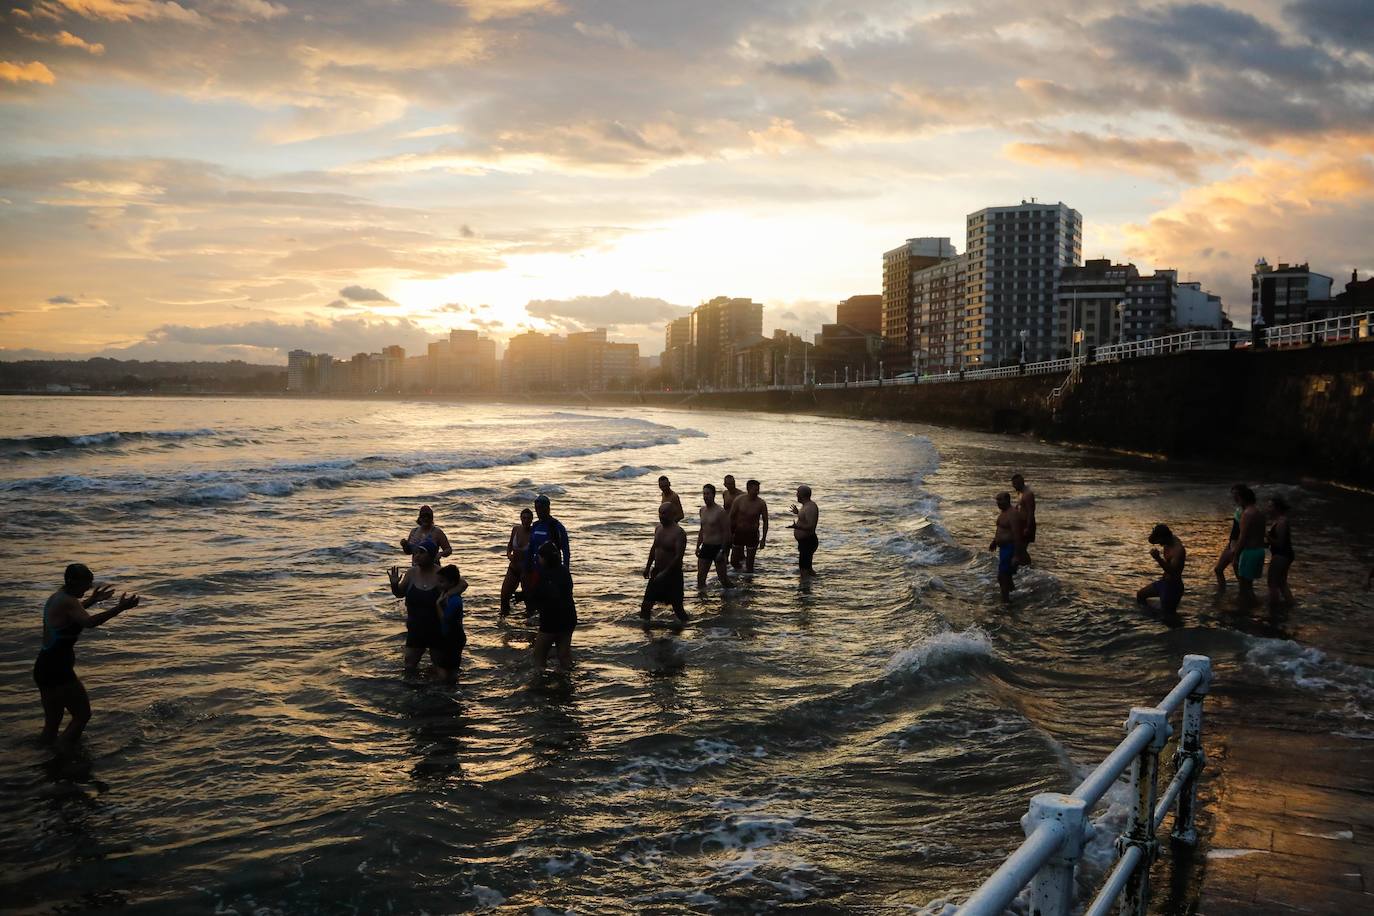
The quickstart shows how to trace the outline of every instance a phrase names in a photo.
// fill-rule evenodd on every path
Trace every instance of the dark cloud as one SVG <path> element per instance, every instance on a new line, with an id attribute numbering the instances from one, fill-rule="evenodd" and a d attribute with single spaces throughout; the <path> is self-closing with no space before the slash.
<path id="1" fill-rule="evenodd" d="M 691 308 L 672 304 L 662 299 L 649 297 L 637 297 L 621 291 L 614 291 L 602 296 L 583 296 L 565 300 L 532 300 L 525 305 L 527 313 L 570 330 L 577 330 L 597 327 L 644 326 L 656 325 L 689 313 Z"/>
<path id="2" fill-rule="evenodd" d="M 1353 50 L 1368 52 L 1374 45 L 1374 11 L 1367 0 L 1299 0 L 1286 6 L 1286 13 L 1295 19 L 1302 27 L 1326 40 Z"/>
<path id="3" fill-rule="evenodd" d="M 55 295 L 47 299 L 46 302 L 51 305 L 75 305 L 78 301 L 70 295 Z"/>
<path id="4" fill-rule="evenodd" d="M 373 301 L 386 302 L 392 301 L 378 290 L 357 285 L 349 285 L 339 290 L 339 295 L 344 299 L 356 302 L 369 302 Z"/>
<path id="5" fill-rule="evenodd" d="M 154 329 L 142 343 L 143 348 L 181 344 L 208 347 L 234 346 L 274 351 L 282 355 L 295 348 L 344 356 L 359 352 L 376 352 L 385 346 L 396 344 L 408 348 L 423 349 L 433 335 L 408 319 L 354 318 L 343 317 L 325 321 L 308 320 L 298 324 L 269 320 L 195 327 L 185 325 L 165 324 Z"/>
<path id="6" fill-rule="evenodd" d="M 343 299 L 335 299 L 327 304 L 325 308 L 336 309 L 352 309 L 359 307 Z"/>
<path id="7" fill-rule="evenodd" d="M 839 82 L 839 75 L 833 63 L 823 54 L 817 53 L 798 60 L 787 62 L 769 62 L 764 65 L 765 71 L 776 75 L 798 80 L 818 86 L 829 86 Z"/>

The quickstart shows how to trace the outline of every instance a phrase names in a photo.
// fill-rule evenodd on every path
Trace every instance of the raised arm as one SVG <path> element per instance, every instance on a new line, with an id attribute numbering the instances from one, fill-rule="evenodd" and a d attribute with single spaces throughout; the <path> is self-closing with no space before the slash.
<path id="1" fill-rule="evenodd" d="M 400 574 L 399 567 L 393 565 L 389 571 L 388 575 L 390 588 L 394 597 L 399 598 L 404 597 L 407 588 L 410 583 L 411 570 L 407 569 L 403 576 Z"/>
<path id="2" fill-rule="evenodd" d="M 95 614 L 88 613 L 86 609 L 89 605 L 82 601 L 73 600 L 66 610 L 69 621 L 84 628 L 98 627 L 126 610 L 136 607 L 140 602 L 140 596 L 123 593 L 114 607 Z M 90 599 L 92 605 L 113 595 L 113 588 L 106 586 L 93 593 Z"/>

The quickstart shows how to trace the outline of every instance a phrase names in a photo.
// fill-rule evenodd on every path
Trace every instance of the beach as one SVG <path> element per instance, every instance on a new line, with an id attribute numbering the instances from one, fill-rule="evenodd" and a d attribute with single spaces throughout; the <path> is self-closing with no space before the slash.
<path id="1" fill-rule="evenodd" d="M 1252 779 L 1268 733 L 1314 740 L 1349 772 L 1374 759 L 1374 596 L 1362 589 L 1374 552 L 1370 496 L 1279 479 L 1248 481 L 1293 503 L 1296 607 L 1281 615 L 1235 609 L 1235 587 L 1215 602 L 1210 570 L 1228 532 L 1230 480 L 1212 471 L 998 436 L 910 424 L 727 412 L 328 400 L 17 397 L 0 400 L 0 555 L 14 582 L 0 598 L 0 890 L 17 913 L 119 909 L 149 912 L 742 911 L 802 906 L 821 911 L 883 911 L 969 891 L 1020 839 L 1018 820 L 1033 792 L 1066 789 L 1119 740 L 1126 712 L 1168 692 L 1184 654 L 1212 655 L 1217 679 L 1208 710 L 1202 849 L 1157 911 L 1181 910 L 1202 893 L 1215 833 L 1265 789 Z M 683 499 L 691 544 L 701 485 L 758 478 L 773 526 L 756 575 L 738 593 L 723 595 L 713 576 L 699 596 L 688 556 L 687 627 L 641 629 L 637 613 L 663 473 Z M 530 629 L 496 618 L 506 539 L 520 511 L 543 493 L 569 533 L 579 615 L 573 676 L 528 686 Z M 75 651 L 95 711 L 80 758 L 58 763 L 34 741 L 42 720 L 30 672 L 41 637 L 41 604 L 75 560 L 145 604 L 82 638 Z M 432 505 L 466 579 L 468 645 L 455 688 L 403 677 L 404 610 L 385 586 L 420 504 Z M 997 605 L 991 499 L 1020 470 L 1039 496 L 1039 536 L 1010 609 Z M 1144 538 L 1163 520 L 1190 549 L 1181 627 L 1137 609 L 1134 591 L 1156 576 Z M 788 521 L 796 484 L 810 484 L 821 511 L 815 581 L 800 580 Z M 1106 863 L 1121 799 L 1112 797 L 1090 857 Z"/>

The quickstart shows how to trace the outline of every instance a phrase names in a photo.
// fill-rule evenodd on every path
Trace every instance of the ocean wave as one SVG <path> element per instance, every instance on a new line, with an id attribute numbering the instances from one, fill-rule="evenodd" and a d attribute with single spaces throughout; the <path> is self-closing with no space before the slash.
<path id="1" fill-rule="evenodd" d="M 216 431 L 208 428 L 178 430 L 118 431 L 110 431 L 77 435 L 63 435 L 0 437 L 0 454 L 7 452 L 31 455 L 73 449 L 93 448 L 121 443 L 144 441 L 177 440 L 212 437 L 217 435 Z"/>
<path id="2" fill-rule="evenodd" d="M 1252 647 L 1246 652 L 1245 663 L 1269 676 L 1287 680 L 1300 689 L 1321 694 L 1342 705 L 1339 713 L 1342 718 L 1363 723 L 1374 721 L 1374 670 L 1332 658 L 1322 650 L 1289 640 L 1246 636 Z M 1364 739 L 1372 737 L 1365 726 L 1346 736 Z"/>
<path id="3" fill-rule="evenodd" d="M 927 673 L 973 659 L 992 659 L 996 654 L 991 639 L 986 632 L 975 626 L 959 632 L 943 631 L 922 639 L 913 645 L 895 654 L 886 665 L 885 670 L 888 674 L 902 674 Z"/>
<path id="4" fill-rule="evenodd" d="M 101 477 L 77 475 L 51 475 L 0 482 L 0 492 L 77 492 L 140 493 L 143 497 L 138 502 L 199 504 L 240 500 L 251 496 L 284 497 L 305 489 L 335 489 L 362 482 L 409 479 L 459 470 L 514 466 L 549 457 L 585 456 L 623 450 L 634 450 L 678 443 L 677 435 L 661 434 L 579 447 L 470 455 L 442 460 L 431 455 L 372 455 L 364 457 L 285 462 L 261 468 L 247 468 L 208 472 L 204 471 L 156 477 L 136 474 Z M 565 489 L 555 484 L 536 486 L 527 479 L 515 485 L 516 490 L 530 488 L 547 495 L 561 495 Z"/>
<path id="5" fill-rule="evenodd" d="M 617 469 L 605 472 L 598 476 L 607 479 L 623 479 L 636 478 L 662 469 L 657 466 L 640 466 L 622 465 Z"/>

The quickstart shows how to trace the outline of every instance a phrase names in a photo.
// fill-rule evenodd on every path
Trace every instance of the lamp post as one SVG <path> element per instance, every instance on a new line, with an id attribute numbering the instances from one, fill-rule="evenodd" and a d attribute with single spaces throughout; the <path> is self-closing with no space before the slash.
<path id="1" fill-rule="evenodd" d="M 1019 331 L 1020 345 L 1020 357 L 1019 362 L 1023 365 L 1027 362 L 1026 353 L 1029 334 L 1029 330 L 1023 329 Z"/>

